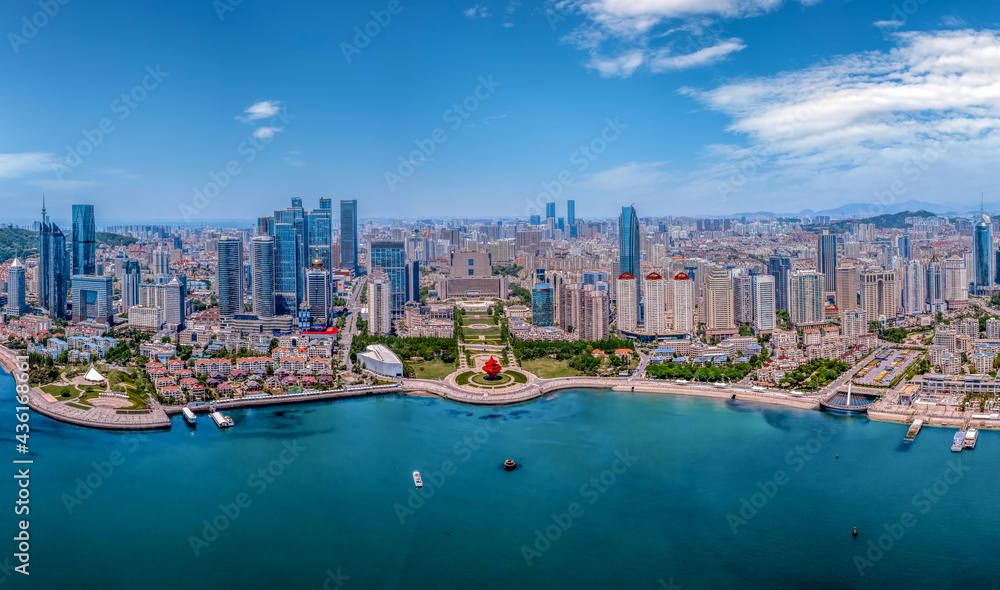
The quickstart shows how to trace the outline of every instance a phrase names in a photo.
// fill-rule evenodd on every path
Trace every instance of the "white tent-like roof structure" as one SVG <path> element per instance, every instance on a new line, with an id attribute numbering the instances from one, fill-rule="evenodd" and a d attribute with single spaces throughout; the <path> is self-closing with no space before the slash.
<path id="1" fill-rule="evenodd" d="M 84 377 L 85 381 L 96 382 L 100 382 L 105 380 L 105 377 L 103 376 L 91 365 L 89 370 Z"/>

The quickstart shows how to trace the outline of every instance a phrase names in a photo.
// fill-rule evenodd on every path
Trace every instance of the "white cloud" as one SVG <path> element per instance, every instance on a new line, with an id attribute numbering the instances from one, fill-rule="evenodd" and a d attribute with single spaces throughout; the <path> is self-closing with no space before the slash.
<path id="1" fill-rule="evenodd" d="M 963 28 L 968 26 L 965 20 L 959 17 L 950 15 L 942 18 L 942 26 L 949 28 Z"/>
<path id="2" fill-rule="evenodd" d="M 582 184 L 586 187 L 597 191 L 618 194 L 628 193 L 633 194 L 639 194 L 655 192 L 667 182 L 672 180 L 673 176 L 662 168 L 666 162 L 649 162 L 645 163 L 629 162 L 629 163 L 607 170 L 595 173 L 587 177 Z"/>
<path id="3" fill-rule="evenodd" d="M 654 57 L 650 61 L 650 69 L 654 72 L 659 72 L 671 70 L 681 70 L 713 64 L 726 58 L 729 54 L 744 50 L 746 46 L 741 39 L 734 38 L 722 41 L 715 45 L 688 54 L 676 55 L 664 51 Z"/>
<path id="4" fill-rule="evenodd" d="M 59 163 L 55 154 L 34 152 L 14 153 L 0 154 L 0 178 L 14 178 L 35 173 L 52 171 Z"/>
<path id="5" fill-rule="evenodd" d="M 746 47 L 740 39 L 721 39 L 720 35 L 726 23 L 735 19 L 753 17 L 773 11 L 785 4 L 784 0 L 549 0 L 560 15 L 574 9 L 583 14 L 587 21 L 581 27 L 565 36 L 564 40 L 590 53 L 589 67 L 606 76 L 629 76 L 644 64 L 654 73 L 711 65 Z M 816 4 L 821 0 L 795 0 L 802 5 Z"/>
<path id="6" fill-rule="evenodd" d="M 608 77 L 629 77 L 644 62 L 645 56 L 641 50 L 636 50 L 614 58 L 604 58 L 593 55 L 587 67 L 595 69 L 603 76 Z"/>
<path id="7" fill-rule="evenodd" d="M 283 128 L 267 126 L 257 128 L 253 132 L 253 136 L 257 138 L 265 139 L 269 139 L 273 137 L 277 133 L 283 131 Z"/>
<path id="8" fill-rule="evenodd" d="M 463 11 L 463 14 L 467 17 L 471 19 L 480 18 L 486 18 L 491 16 L 487 6 L 479 4 L 477 4 Z"/>
<path id="9" fill-rule="evenodd" d="M 266 100 L 255 103 L 245 109 L 246 116 L 237 116 L 236 119 L 242 121 L 247 122 L 255 120 L 273 117 L 281 110 L 281 101 Z"/>
<path id="10" fill-rule="evenodd" d="M 732 119 L 728 129 L 740 139 L 735 144 L 709 146 L 703 153 L 707 166 L 691 175 L 677 194 L 688 198 L 763 195 L 805 200 L 801 205 L 824 209 L 823 195 L 830 200 L 875 200 L 922 198 L 947 202 L 995 184 L 991 176 L 1000 142 L 1000 34 L 996 31 L 893 32 L 897 47 L 889 51 L 864 52 L 840 57 L 805 69 L 744 80 L 708 90 L 682 89 L 684 93 Z"/>
<path id="11" fill-rule="evenodd" d="M 880 20 L 873 23 L 874 26 L 881 29 L 897 29 L 901 27 L 905 24 L 903 21 L 895 20 Z"/>

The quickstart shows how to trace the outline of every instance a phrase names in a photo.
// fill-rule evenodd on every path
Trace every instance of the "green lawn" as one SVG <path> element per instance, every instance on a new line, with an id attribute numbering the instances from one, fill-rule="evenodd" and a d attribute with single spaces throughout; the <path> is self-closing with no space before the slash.
<path id="1" fill-rule="evenodd" d="M 471 340 L 476 340 L 479 336 L 483 336 L 487 338 L 498 339 L 500 336 L 500 328 L 479 329 L 463 328 L 462 330 L 465 338 Z"/>
<path id="2" fill-rule="evenodd" d="M 75 385 L 49 385 L 41 388 L 42 391 L 51 395 L 58 400 L 63 401 L 75 398 L 79 393 L 79 392 Z"/>
<path id="3" fill-rule="evenodd" d="M 549 358 L 542 358 L 525 361 L 522 365 L 523 369 L 532 373 L 541 378 L 551 378 L 577 376 L 582 374 L 580 372 L 567 366 L 566 361 Z"/>
<path id="4" fill-rule="evenodd" d="M 456 383 L 459 385 L 465 385 L 469 383 L 469 379 L 477 373 L 474 371 L 466 371 L 456 377 Z"/>
<path id="5" fill-rule="evenodd" d="M 91 407 L 85 406 L 71 402 L 66 404 L 66 405 L 79 409 L 87 410 L 91 409 Z"/>
<path id="6" fill-rule="evenodd" d="M 415 378 L 439 380 L 442 379 L 449 374 L 455 371 L 455 365 L 443 363 L 439 357 L 435 359 L 408 363 L 413 369 Z"/>

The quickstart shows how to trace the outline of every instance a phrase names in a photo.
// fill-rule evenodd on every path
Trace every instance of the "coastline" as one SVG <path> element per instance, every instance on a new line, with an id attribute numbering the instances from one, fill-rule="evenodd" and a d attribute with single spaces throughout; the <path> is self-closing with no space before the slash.
<path id="1" fill-rule="evenodd" d="M 511 393 L 475 393 L 450 387 L 446 381 L 408 379 L 399 384 L 366 387 L 320 392 L 219 400 L 210 403 L 218 410 L 223 410 L 369 397 L 389 393 L 397 393 L 422 397 L 436 397 L 456 402 L 477 405 L 504 406 L 528 402 L 554 392 L 571 389 L 602 389 L 620 392 L 636 392 L 733 400 L 799 409 L 821 411 L 819 396 L 791 398 L 779 393 L 734 391 L 726 388 L 713 389 L 617 378 L 572 377 L 551 379 L 535 378 L 530 386 Z M 85 411 L 47 400 L 47 395 L 33 386 L 29 392 L 29 407 L 40 414 L 55 420 L 87 428 L 110 430 L 163 430 L 171 428 L 171 416 L 179 414 L 183 406 L 161 406 L 148 413 L 119 414 L 113 409 L 95 407 Z M 872 421 L 909 425 L 915 419 L 924 419 L 924 426 L 948 428 L 962 428 L 966 418 L 892 412 L 869 409 L 865 415 Z M 14 375 L 18 369 L 15 352 L 0 345 L 0 366 L 6 373 Z M 984 430 L 1000 430 L 1000 421 L 974 420 L 971 425 Z M 205 403 L 188 406 L 193 412 L 208 412 L 211 404 Z"/>

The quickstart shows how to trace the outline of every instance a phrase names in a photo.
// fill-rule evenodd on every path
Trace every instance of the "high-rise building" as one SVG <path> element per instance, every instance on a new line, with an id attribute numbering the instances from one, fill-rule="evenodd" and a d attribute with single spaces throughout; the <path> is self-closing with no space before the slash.
<path id="1" fill-rule="evenodd" d="M 274 238 L 262 235 L 254 237 L 251 241 L 251 261 L 252 275 L 251 292 L 253 312 L 259 318 L 270 318 L 275 316 L 275 299 Z"/>
<path id="2" fill-rule="evenodd" d="M 243 296 L 245 292 L 243 285 L 243 250 L 242 241 L 238 238 L 230 236 L 224 236 L 218 240 L 217 249 L 218 258 L 217 262 L 216 285 L 220 317 L 227 318 L 244 313 Z"/>
<path id="3" fill-rule="evenodd" d="M 970 282 L 968 278 L 968 268 L 964 259 L 957 256 L 951 256 L 945 260 L 945 298 L 949 308 L 960 307 L 964 306 L 968 300 Z"/>
<path id="4" fill-rule="evenodd" d="M 722 269 L 716 269 L 710 273 L 707 279 L 707 285 L 705 297 L 706 307 L 706 334 L 715 335 L 730 333 L 735 333 L 734 299 L 731 279 L 726 271 Z"/>
<path id="5" fill-rule="evenodd" d="M 637 329 L 638 323 L 638 282 L 632 273 L 622 272 L 616 281 L 617 304 L 616 309 L 616 323 L 619 331 L 634 333 Z"/>
<path id="6" fill-rule="evenodd" d="M 546 219 L 555 219 L 555 202 L 547 202 L 546 205 Z"/>
<path id="7" fill-rule="evenodd" d="M 835 303 L 840 313 L 848 312 L 854 310 L 858 305 L 857 300 L 860 289 L 860 276 L 858 267 L 849 264 L 842 266 L 836 268 L 836 290 Z"/>
<path id="8" fill-rule="evenodd" d="M 355 274 L 359 271 L 358 267 L 357 206 L 357 200 L 340 200 L 340 266 Z"/>
<path id="9" fill-rule="evenodd" d="M 945 274 L 940 262 L 935 255 L 928 264 L 926 272 L 925 286 L 926 288 L 926 301 L 928 309 L 931 313 L 943 312 L 947 309 L 945 287 Z"/>
<path id="10" fill-rule="evenodd" d="M 274 237 L 275 315 L 295 315 L 298 309 L 299 299 L 298 282 L 297 278 L 301 251 L 301 237 L 297 231 L 294 218 L 290 216 L 278 215 L 283 212 L 275 212 Z"/>
<path id="11" fill-rule="evenodd" d="M 679 272 L 674 277 L 671 290 L 673 318 L 673 332 L 689 333 L 694 331 L 694 283 L 686 272 Z"/>
<path id="12" fill-rule="evenodd" d="M 768 275 L 753 275 L 752 280 L 753 302 L 753 324 L 756 331 L 761 333 L 771 331 L 776 327 L 775 286 L 775 277 Z"/>
<path id="13" fill-rule="evenodd" d="M 862 307 L 870 321 L 892 319 L 896 317 L 898 304 L 898 292 L 896 286 L 896 276 L 895 271 L 877 270 L 863 272 L 861 276 L 861 293 Z"/>
<path id="14" fill-rule="evenodd" d="M 640 276 L 640 234 L 638 218 L 633 206 L 624 206 L 619 219 L 619 274 L 630 274 L 633 278 Z M 634 305 L 636 322 L 642 322 L 640 304 L 642 293 L 638 281 L 634 281 L 637 290 L 635 300 L 629 305 Z M 619 316 L 621 316 L 623 304 L 619 293 L 617 307 Z"/>
<path id="15" fill-rule="evenodd" d="M 818 269 L 824 276 L 824 289 L 826 293 L 836 292 L 836 275 L 835 270 L 837 266 L 837 258 L 836 235 L 828 233 L 828 230 L 823 230 L 823 234 L 819 236 L 818 261 Z"/>
<path id="16" fill-rule="evenodd" d="M 904 229 L 903 234 L 897 237 L 897 247 L 900 256 L 906 259 L 910 259 L 911 257 L 910 235 L 908 229 Z"/>
<path id="17" fill-rule="evenodd" d="M 330 272 L 339 262 L 332 259 L 332 204 L 330 198 L 320 198 L 320 207 L 306 214 L 308 242 L 308 252 L 312 254 L 318 253 L 320 258 L 323 262 L 323 268 Z"/>
<path id="18" fill-rule="evenodd" d="M 164 320 L 165 323 L 177 329 L 184 327 L 185 317 L 186 289 L 183 282 L 175 275 L 166 285 L 162 285 Z"/>
<path id="19" fill-rule="evenodd" d="M 842 335 L 845 336 L 855 338 L 861 335 L 868 333 L 869 329 L 867 320 L 867 316 L 864 310 L 860 308 L 841 313 Z"/>
<path id="20" fill-rule="evenodd" d="M 405 279 L 406 285 L 405 302 L 419 302 L 421 298 L 420 295 L 420 263 L 416 260 L 406 262 L 406 275 Z"/>
<path id="21" fill-rule="evenodd" d="M 569 238 L 577 238 L 577 231 L 575 213 L 575 200 L 567 200 L 567 217 L 566 222 L 569 227 Z"/>
<path id="22" fill-rule="evenodd" d="M 329 323 L 331 307 L 330 278 L 330 272 L 323 268 L 323 260 L 317 248 L 316 256 L 312 262 L 312 268 L 307 273 L 307 299 L 311 324 L 315 326 L 325 326 Z"/>
<path id="23" fill-rule="evenodd" d="M 52 319 L 65 319 L 67 310 L 66 296 L 69 285 L 69 275 L 70 265 L 68 260 L 65 236 L 59 227 L 54 223 L 50 222 L 46 212 L 43 198 L 42 217 L 39 234 L 39 271 L 40 275 L 39 286 L 41 305 Z"/>
<path id="24" fill-rule="evenodd" d="M 734 314 L 736 325 L 750 325 L 754 323 L 754 316 L 753 299 L 754 295 L 753 282 L 754 277 L 745 272 L 735 275 L 732 280 L 734 297 Z"/>
<path id="25" fill-rule="evenodd" d="M 96 275 L 96 236 L 94 212 L 94 205 L 72 205 L 72 251 L 71 276 L 80 275 Z"/>
<path id="26" fill-rule="evenodd" d="M 791 323 L 795 325 L 812 325 L 825 323 L 825 293 L 824 274 L 811 270 L 795 272 L 790 276 L 789 303 L 789 315 Z"/>
<path id="27" fill-rule="evenodd" d="M 114 310 L 113 303 L 113 281 L 111 276 L 75 275 L 72 279 L 72 321 L 76 322 L 85 321 L 93 321 L 106 324 L 110 327 L 113 323 Z"/>
<path id="28" fill-rule="evenodd" d="M 583 287 L 582 304 L 583 308 L 580 317 L 578 330 L 581 338 L 588 341 L 599 341 L 606 340 L 609 336 L 609 293 L 607 289 L 597 289 L 588 285 Z"/>
<path id="29" fill-rule="evenodd" d="M 554 294 L 552 286 L 548 283 L 536 283 L 532 290 L 531 304 L 532 312 L 532 324 L 540 326 L 552 326 L 554 322 L 555 311 Z"/>
<path id="30" fill-rule="evenodd" d="M 168 251 L 160 244 L 151 254 L 151 267 L 152 273 L 156 276 L 164 276 L 169 275 L 171 271 L 170 266 L 170 256 Z"/>
<path id="31" fill-rule="evenodd" d="M 972 281 L 977 294 L 984 294 L 992 290 L 996 273 L 993 240 L 993 227 L 990 217 L 982 212 L 974 224 L 973 243 L 973 274 Z"/>
<path id="32" fill-rule="evenodd" d="M 9 316 L 19 316 L 26 312 L 28 308 L 26 304 L 26 277 L 25 268 L 16 256 L 8 270 L 7 279 L 7 301 L 3 311 Z"/>
<path id="33" fill-rule="evenodd" d="M 902 285 L 901 294 L 903 310 L 903 314 L 914 314 L 925 312 L 926 291 L 926 270 L 921 262 L 914 260 L 910 260 L 903 268 Z"/>
<path id="34" fill-rule="evenodd" d="M 789 311 L 789 294 L 790 284 L 791 262 L 789 257 L 776 255 L 772 255 L 769 260 L 768 265 L 768 274 L 775 277 L 776 309 Z"/>
<path id="35" fill-rule="evenodd" d="M 122 307 L 127 310 L 133 306 L 139 305 L 141 274 L 140 266 L 138 260 L 130 259 L 125 262 L 124 271 L 121 276 L 122 290 Z"/>
<path id="36" fill-rule="evenodd" d="M 645 321 L 644 326 L 646 334 L 664 334 L 667 330 L 665 309 L 665 282 L 660 274 L 656 272 L 650 272 L 644 279 L 643 291 L 645 295 Z"/>
<path id="37" fill-rule="evenodd" d="M 387 335 L 391 333 L 392 326 L 391 307 L 391 284 L 388 277 L 383 273 L 377 271 L 369 276 L 367 287 L 367 302 L 369 313 L 369 332 L 374 335 Z"/>
<path id="38" fill-rule="evenodd" d="M 386 241 L 375 241 L 370 244 L 371 271 L 380 271 L 387 276 L 391 284 L 390 311 L 393 320 L 399 319 L 402 315 L 407 293 L 405 244 L 401 241 L 384 240 Z"/>

